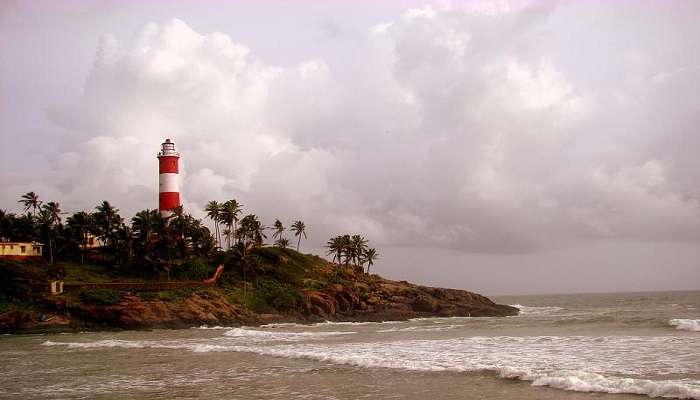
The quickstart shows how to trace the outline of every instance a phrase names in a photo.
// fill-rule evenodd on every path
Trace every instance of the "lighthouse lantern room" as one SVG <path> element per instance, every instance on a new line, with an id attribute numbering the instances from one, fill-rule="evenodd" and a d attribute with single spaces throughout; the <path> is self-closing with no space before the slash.
<path id="1" fill-rule="evenodd" d="M 170 139 L 166 139 L 161 145 L 161 150 L 157 156 L 159 163 L 159 210 L 162 216 L 166 217 L 170 215 L 173 209 L 180 206 L 179 185 L 179 161 L 180 155 L 175 149 L 175 145 Z"/>

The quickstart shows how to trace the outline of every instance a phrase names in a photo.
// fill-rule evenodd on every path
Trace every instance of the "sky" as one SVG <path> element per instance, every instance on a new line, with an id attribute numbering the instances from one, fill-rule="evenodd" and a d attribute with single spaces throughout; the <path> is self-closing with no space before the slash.
<path id="1" fill-rule="evenodd" d="M 157 152 L 163 139 L 172 138 L 181 153 L 181 195 L 185 209 L 200 218 L 207 201 L 235 198 L 267 224 L 304 220 L 310 232 L 301 249 L 321 254 L 329 236 L 362 233 L 381 254 L 373 270 L 391 278 L 473 290 L 488 294 L 519 294 L 700 289 L 700 3 L 695 1 L 640 1 L 346 2 L 31 1 L 0 1 L 0 208 L 18 212 L 18 196 L 32 190 L 46 201 L 58 201 L 65 211 L 89 210 L 106 198 L 128 218 L 140 209 L 157 208 Z"/>

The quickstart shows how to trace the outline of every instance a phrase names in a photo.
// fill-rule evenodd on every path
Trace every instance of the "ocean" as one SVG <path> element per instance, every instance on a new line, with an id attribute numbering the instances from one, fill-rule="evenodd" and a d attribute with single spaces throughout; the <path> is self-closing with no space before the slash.
<path id="1" fill-rule="evenodd" d="M 522 311 L 520 316 L 503 318 L 423 318 L 400 322 L 366 323 L 271 324 L 258 327 L 196 327 L 180 330 L 135 331 L 37 335 L 7 335 L 0 337 L 0 398 L 17 399 L 499 399 L 626 399 L 649 397 L 700 399 L 700 292 L 656 292 L 640 293 L 493 297 L 499 303 L 517 305 Z"/>

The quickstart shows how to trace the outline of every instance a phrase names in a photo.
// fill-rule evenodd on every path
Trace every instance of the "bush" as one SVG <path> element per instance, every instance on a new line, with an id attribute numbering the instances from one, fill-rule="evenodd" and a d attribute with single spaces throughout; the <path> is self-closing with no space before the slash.
<path id="1" fill-rule="evenodd" d="M 304 303 L 304 298 L 302 294 L 296 287 L 271 280 L 258 280 L 255 285 L 255 291 L 250 301 L 250 306 L 256 311 L 261 312 L 270 311 L 270 309 L 281 311 L 291 310 L 299 308 Z"/>
<path id="2" fill-rule="evenodd" d="M 48 291 L 48 281 L 46 271 L 47 266 L 40 262 L 30 262 L 11 260 L 0 260 L 0 275 L 2 278 L 2 285 L 0 285 L 0 296 L 8 301 L 15 300 L 31 300 L 36 296 L 40 296 L 44 294 Z"/>
<path id="3" fill-rule="evenodd" d="M 7 301 L 7 299 L 0 297 L 0 314 L 2 314 L 9 310 L 11 307 L 12 303 L 9 301 Z"/>
<path id="4" fill-rule="evenodd" d="M 195 288 L 186 287 L 182 288 L 157 292 L 158 299 L 165 301 L 180 301 L 190 297 L 196 292 Z"/>
<path id="5" fill-rule="evenodd" d="M 264 267 L 265 274 L 276 280 L 296 285 L 301 284 L 302 280 L 309 275 L 309 274 L 319 262 L 315 258 L 304 255 L 292 249 L 284 249 L 277 247 L 262 247 L 254 250 L 253 256 L 258 258 Z"/>
<path id="6" fill-rule="evenodd" d="M 116 290 L 110 289 L 95 289 L 93 290 L 80 292 L 79 297 L 82 302 L 87 304 L 104 305 L 113 305 L 119 302 L 122 296 L 122 293 Z"/>
<path id="7" fill-rule="evenodd" d="M 158 300 L 159 298 L 158 293 L 154 292 L 141 292 L 137 294 L 141 299 L 142 300 L 147 301 L 151 301 Z"/>
<path id="8" fill-rule="evenodd" d="M 213 275 L 214 269 L 204 260 L 200 258 L 194 258 L 186 261 L 182 264 L 174 266 L 172 272 L 173 277 L 178 280 L 203 280 L 208 278 Z"/>

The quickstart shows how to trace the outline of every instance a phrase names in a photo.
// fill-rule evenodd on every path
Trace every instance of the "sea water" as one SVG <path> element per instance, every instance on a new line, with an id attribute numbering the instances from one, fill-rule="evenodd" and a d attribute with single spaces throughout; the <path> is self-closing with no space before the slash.
<path id="1" fill-rule="evenodd" d="M 347 399 L 370 398 L 403 399 L 587 399 L 591 397 L 618 399 L 648 397 L 700 399 L 700 292 L 640 293 L 507 297 L 496 298 L 497 302 L 515 305 L 521 309 L 520 316 L 503 318 L 421 318 L 403 322 L 361 323 L 273 324 L 256 327 L 195 327 L 191 329 L 42 335 L 13 335 L 0 337 L 0 398 L 33 399 L 266 399 Z"/>

